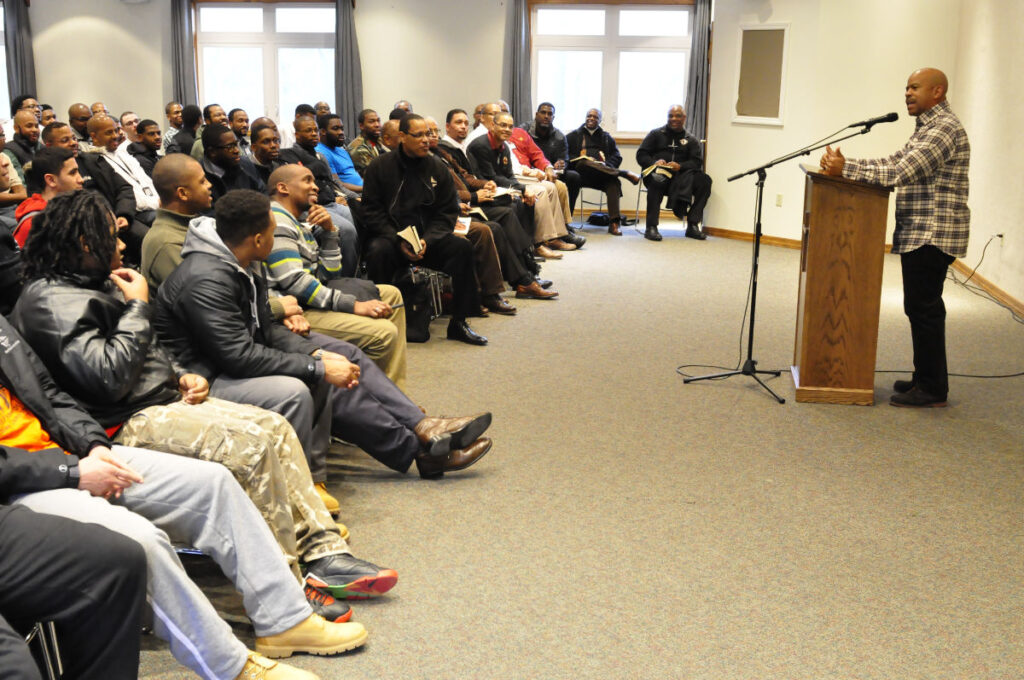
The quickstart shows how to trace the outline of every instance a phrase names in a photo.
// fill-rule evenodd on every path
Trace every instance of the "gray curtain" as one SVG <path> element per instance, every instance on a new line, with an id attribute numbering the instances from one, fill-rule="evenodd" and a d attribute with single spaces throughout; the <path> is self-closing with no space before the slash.
<path id="1" fill-rule="evenodd" d="M 686 100 L 687 129 L 700 140 L 706 138 L 707 125 L 706 116 L 709 76 L 708 59 L 711 19 L 711 0 L 695 0 L 694 19 L 692 35 L 691 60 Z"/>
<path id="2" fill-rule="evenodd" d="M 531 50 L 529 26 L 529 10 L 527 0 L 507 0 L 509 9 L 506 23 L 505 54 L 503 66 L 503 87 L 504 97 L 509 103 L 512 115 L 517 123 L 531 120 L 533 112 L 531 89 Z"/>
<path id="3" fill-rule="evenodd" d="M 194 49 L 194 28 L 190 0 L 172 0 L 172 37 L 173 99 L 183 106 L 190 104 L 199 105 L 196 69 L 196 57 Z"/>
<path id="4" fill-rule="evenodd" d="M 12 99 L 23 94 L 37 95 L 32 39 L 27 7 L 24 0 L 3 0 L 4 12 L 4 28 L 6 43 L 6 61 L 9 91 Z M 4 111 L 9 102 L 5 102 L 3 107 Z"/>
<path id="5" fill-rule="evenodd" d="M 336 18 L 335 101 L 336 110 L 346 127 L 347 138 L 352 139 L 358 134 L 357 116 L 363 105 L 363 95 L 361 63 L 354 21 L 354 0 L 336 0 Z"/>

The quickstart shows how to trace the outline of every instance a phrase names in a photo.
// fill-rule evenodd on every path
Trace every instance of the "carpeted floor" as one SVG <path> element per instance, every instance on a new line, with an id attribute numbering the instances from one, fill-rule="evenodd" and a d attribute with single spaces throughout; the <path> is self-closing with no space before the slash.
<path id="1" fill-rule="evenodd" d="M 587 247 L 543 268 L 563 295 L 558 301 L 517 301 L 519 316 L 473 320 L 472 325 L 491 339 L 486 349 L 445 341 L 443 320 L 433 323 L 434 340 L 409 347 L 410 394 L 434 415 L 493 410 L 495 449 L 472 469 L 433 483 L 391 473 L 357 450 L 340 447 L 332 462 L 330 487 L 341 500 L 356 555 L 399 570 L 400 582 L 391 595 L 353 607 L 372 635 L 365 648 L 340 658 L 293 657 L 292 663 L 328 678 L 639 678 L 766 679 L 1021 678 L 1024 665 L 1024 378 L 997 380 L 952 378 L 949 409 L 916 411 L 887 406 L 894 374 L 877 374 L 875 407 L 797 404 L 789 371 L 768 383 L 788 401 L 780 406 L 747 376 L 685 385 L 675 369 L 683 363 L 736 367 L 750 266 L 750 243 L 711 238 L 697 243 L 668 226 L 662 244 L 647 242 L 629 228 L 621 239 L 591 229 Z M 955 285 L 947 287 L 949 363 L 952 373 L 996 374 L 1024 371 L 1024 330 L 1009 313 Z M 762 249 L 754 356 L 761 368 L 788 369 L 792 359 L 799 252 L 771 247 Z M 879 370 L 910 367 L 910 334 L 903 314 L 898 259 L 887 255 L 878 358 Z M 249 644 L 252 636 L 237 603 L 208 565 L 191 567 Z M 146 638 L 142 674 L 145 678 L 189 678 L 158 640 Z"/>

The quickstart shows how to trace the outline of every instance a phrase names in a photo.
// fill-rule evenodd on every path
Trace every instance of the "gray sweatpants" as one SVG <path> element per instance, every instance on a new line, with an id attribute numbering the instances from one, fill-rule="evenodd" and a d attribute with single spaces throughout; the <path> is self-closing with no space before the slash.
<path id="1" fill-rule="evenodd" d="M 103 525 L 140 543 L 147 555 L 147 596 L 154 612 L 154 631 L 169 643 L 173 657 L 205 679 L 229 680 L 237 676 L 246 662 L 247 650 L 218 615 L 202 591 L 188 578 L 171 544 L 176 541 L 196 547 L 212 558 L 242 595 L 245 609 L 259 637 L 277 634 L 297 625 L 312 613 L 267 525 L 230 473 L 223 465 L 130 447 L 114 446 L 113 451 L 141 475 L 145 482 L 131 486 L 119 500 L 108 502 L 83 490 L 63 489 L 28 494 L 14 501 L 37 512 Z"/>

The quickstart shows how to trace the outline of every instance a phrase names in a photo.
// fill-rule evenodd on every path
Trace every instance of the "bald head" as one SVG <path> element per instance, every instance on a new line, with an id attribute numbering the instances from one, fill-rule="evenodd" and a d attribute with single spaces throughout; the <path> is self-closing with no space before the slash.
<path id="1" fill-rule="evenodd" d="M 114 128 L 114 121 L 108 116 L 100 114 L 102 115 L 95 115 L 88 120 L 87 129 L 90 135 L 92 135 L 99 131 L 109 127 Z"/>
<path id="2" fill-rule="evenodd" d="M 69 123 L 80 135 L 86 135 L 86 125 L 92 114 L 88 106 L 83 103 L 75 103 L 69 107 L 68 113 Z"/>
<path id="3" fill-rule="evenodd" d="M 152 175 L 153 182 L 163 208 L 185 215 L 197 214 L 209 208 L 212 203 L 209 182 L 200 163 L 188 155 L 180 153 L 170 153 L 158 161 L 154 167 Z"/>
<path id="4" fill-rule="evenodd" d="M 22 134 L 25 134 L 25 130 L 30 122 L 35 122 L 38 130 L 38 121 L 32 111 L 26 110 L 19 110 L 14 116 L 13 121 L 16 131 Z"/>
<path id="5" fill-rule="evenodd" d="M 948 81 L 946 75 L 938 69 L 927 67 L 914 71 L 908 79 L 905 92 L 905 102 L 910 116 L 917 116 L 945 101 L 948 88 Z"/>
<path id="6" fill-rule="evenodd" d="M 288 164 L 277 167 L 271 174 L 268 180 L 268 188 L 272 197 L 278 194 L 278 184 L 290 184 L 303 175 L 310 172 L 307 167 L 297 164 Z"/>
<path id="7" fill-rule="evenodd" d="M 399 129 L 400 124 L 398 120 L 390 119 L 384 123 L 381 130 L 380 138 L 380 142 L 390 149 L 395 150 L 400 142 Z"/>
<path id="8" fill-rule="evenodd" d="M 667 116 L 667 127 L 674 132 L 678 132 L 683 130 L 685 125 L 686 117 L 685 111 L 681 105 L 674 105 L 670 107 Z"/>

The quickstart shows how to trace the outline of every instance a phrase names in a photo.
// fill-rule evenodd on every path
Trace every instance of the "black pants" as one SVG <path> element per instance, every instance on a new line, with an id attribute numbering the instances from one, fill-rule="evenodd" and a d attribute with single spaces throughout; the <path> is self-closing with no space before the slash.
<path id="1" fill-rule="evenodd" d="M 683 169 L 676 173 L 671 179 L 654 171 L 643 179 L 648 190 L 646 220 L 646 226 L 653 227 L 659 224 L 661 202 L 666 195 L 669 197 L 669 207 L 678 219 L 687 219 L 689 225 L 697 226 L 703 220 L 703 211 L 710 196 L 712 181 L 707 174 L 699 170 Z"/>
<path id="2" fill-rule="evenodd" d="M 612 220 L 618 220 L 621 214 L 620 209 L 621 184 L 618 176 L 606 174 L 587 166 L 583 165 L 577 168 L 581 180 L 580 186 L 600 190 L 606 194 L 608 203 L 608 214 Z M 570 206 L 574 210 L 574 199 L 570 194 Z"/>
<path id="3" fill-rule="evenodd" d="M 146 584 L 146 561 L 142 547 L 135 542 L 97 525 L 75 522 L 64 518 L 34 513 L 22 506 L 0 508 L 0 676 L 16 678 L 40 678 L 39 673 L 20 634 L 8 621 L 22 629 L 38 621 L 54 620 L 66 678 L 133 679 L 138 676 L 140 635 Z"/>
<path id="4" fill-rule="evenodd" d="M 913 348 L 914 382 L 920 389 L 936 397 L 945 398 L 948 392 L 948 377 L 945 344 L 945 310 L 942 295 L 947 269 L 955 258 L 946 254 L 934 246 L 927 245 L 901 255 L 904 298 L 904 310 L 910 322 Z"/>
<path id="5" fill-rule="evenodd" d="M 418 263 L 425 267 L 446 273 L 452 278 L 453 296 L 453 318 L 463 320 L 472 315 L 478 314 L 481 306 L 480 293 L 475 274 L 475 262 L 472 244 L 467 240 L 450 233 L 433 241 L 428 246 L 423 258 Z M 382 237 L 375 237 L 368 243 L 365 258 L 368 276 L 376 283 L 392 283 L 399 268 L 410 263 L 394 243 Z"/>

